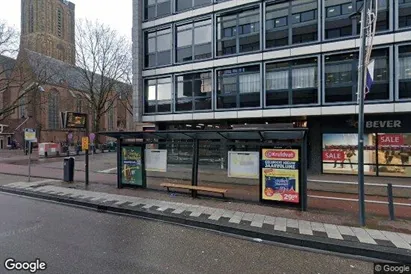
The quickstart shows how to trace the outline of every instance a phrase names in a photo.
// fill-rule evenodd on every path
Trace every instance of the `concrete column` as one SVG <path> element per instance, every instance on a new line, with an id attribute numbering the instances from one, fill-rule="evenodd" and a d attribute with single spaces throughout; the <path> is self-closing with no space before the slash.
<path id="1" fill-rule="evenodd" d="M 142 123 L 143 104 L 144 106 L 143 97 L 143 87 L 142 74 L 144 57 L 143 48 L 143 35 L 142 31 L 143 11 L 143 1 L 139 0 L 133 0 L 133 16 L 132 39 L 133 73 L 133 121 L 136 123 Z"/>

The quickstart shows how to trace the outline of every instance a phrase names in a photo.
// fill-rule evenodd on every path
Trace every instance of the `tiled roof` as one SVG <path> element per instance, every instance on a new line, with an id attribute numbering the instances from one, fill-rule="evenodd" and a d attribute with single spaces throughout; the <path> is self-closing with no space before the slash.
<path id="1" fill-rule="evenodd" d="M 16 62 L 16 60 L 12 58 L 2 55 L 0 55 L 0 76 L 3 76 L 3 73 L 8 79 L 11 75 Z"/>

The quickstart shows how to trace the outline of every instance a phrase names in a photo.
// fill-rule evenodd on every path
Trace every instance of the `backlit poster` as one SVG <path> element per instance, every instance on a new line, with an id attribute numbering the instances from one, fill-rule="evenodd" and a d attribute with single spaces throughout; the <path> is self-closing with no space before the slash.
<path id="1" fill-rule="evenodd" d="M 299 150 L 295 149 L 267 149 L 263 148 L 261 154 L 261 185 L 262 183 L 261 194 L 262 200 L 274 201 L 300 204 L 300 169 Z"/>
<path id="2" fill-rule="evenodd" d="M 142 158 L 142 148 L 138 146 L 123 146 L 121 151 L 122 155 L 121 160 L 122 160 L 121 164 L 122 170 L 122 184 L 135 185 L 139 186 L 143 186 Z"/>

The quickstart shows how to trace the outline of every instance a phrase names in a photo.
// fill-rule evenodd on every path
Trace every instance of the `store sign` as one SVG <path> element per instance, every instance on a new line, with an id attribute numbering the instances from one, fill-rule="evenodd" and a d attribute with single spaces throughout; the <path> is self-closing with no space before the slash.
<path id="1" fill-rule="evenodd" d="M 403 126 L 403 124 L 401 120 L 376 120 L 372 121 L 365 121 L 365 127 L 368 129 L 379 129 L 398 128 L 402 128 Z M 347 121 L 348 124 L 353 127 L 358 128 L 358 121 L 352 119 Z"/>
<path id="2" fill-rule="evenodd" d="M 36 130 L 34 129 L 29 128 L 25 128 L 24 131 L 24 137 L 25 141 L 28 141 L 33 142 L 37 141 L 36 136 Z"/>
<path id="3" fill-rule="evenodd" d="M 396 146 L 405 144 L 404 143 L 404 139 L 403 135 L 399 134 L 386 134 L 382 135 L 378 135 L 378 139 L 379 145 L 385 146 L 388 145 Z"/>
<path id="4" fill-rule="evenodd" d="M 127 184 L 132 185 L 143 186 L 142 158 L 142 148 L 138 146 L 124 146 L 121 151 L 122 155 L 121 159 L 122 179 L 122 184 Z"/>
<path id="5" fill-rule="evenodd" d="M 299 151 L 295 149 L 262 149 L 261 170 L 261 200 L 291 203 L 300 204 L 300 168 Z"/>
<path id="6" fill-rule="evenodd" d="M 346 158 L 345 157 L 344 151 L 334 150 L 330 150 L 326 151 L 323 151 L 323 161 L 342 161 Z"/>
<path id="7" fill-rule="evenodd" d="M 228 177 L 258 179 L 259 177 L 259 152 L 249 152 L 245 151 L 241 152 L 229 151 L 228 154 Z"/>

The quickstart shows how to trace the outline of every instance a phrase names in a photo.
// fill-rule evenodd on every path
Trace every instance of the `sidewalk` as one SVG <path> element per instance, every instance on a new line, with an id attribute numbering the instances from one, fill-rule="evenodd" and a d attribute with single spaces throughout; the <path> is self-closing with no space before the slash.
<path id="1" fill-rule="evenodd" d="M 168 200 L 148 198 L 147 195 L 156 195 L 153 191 L 139 190 L 132 191 L 139 196 L 120 195 L 104 192 L 73 188 L 77 184 L 67 184 L 56 181 L 45 181 L 31 183 L 17 182 L 0 186 L 0 191 L 15 193 L 25 195 L 93 208 L 98 210 L 129 214 L 220 231 L 254 238 L 258 241 L 271 241 L 355 255 L 370 257 L 376 259 L 393 261 L 405 263 L 411 261 L 411 234 L 366 228 L 360 228 L 344 224 L 348 217 L 336 216 L 340 223 L 334 224 L 325 221 L 326 216 L 322 214 L 263 206 L 216 202 L 212 200 L 191 199 L 186 196 L 168 196 Z"/>

